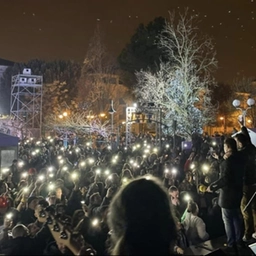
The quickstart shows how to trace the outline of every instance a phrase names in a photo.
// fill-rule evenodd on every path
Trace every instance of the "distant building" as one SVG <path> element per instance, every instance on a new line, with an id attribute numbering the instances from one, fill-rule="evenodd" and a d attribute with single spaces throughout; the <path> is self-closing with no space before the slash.
<path id="1" fill-rule="evenodd" d="M 2 79 L 3 75 L 7 68 L 13 66 L 14 64 L 14 62 L 8 60 L 2 59 L 0 57 L 0 86 L 1 90 L 3 86 L 2 83 Z M 7 100 L 6 102 L 6 97 L 2 95 L 1 94 L 0 103 L 0 114 L 7 113 L 9 112 L 8 105 L 6 103 L 9 101 Z"/>
<path id="2" fill-rule="evenodd" d="M 2 59 L 0 57 L 0 82 L 1 84 L 1 79 L 5 71 L 9 66 L 13 66 L 14 64 L 14 62 L 8 60 Z"/>

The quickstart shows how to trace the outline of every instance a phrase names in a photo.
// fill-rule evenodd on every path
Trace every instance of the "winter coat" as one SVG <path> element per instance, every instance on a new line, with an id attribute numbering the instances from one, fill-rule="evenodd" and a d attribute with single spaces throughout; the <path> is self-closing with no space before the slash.
<path id="1" fill-rule="evenodd" d="M 236 152 L 220 163 L 220 178 L 214 182 L 210 185 L 210 189 L 215 192 L 220 188 L 218 203 L 221 208 L 231 209 L 235 209 L 240 208 L 240 205 L 243 193 L 243 180 L 245 169 L 245 160 L 243 156 L 240 152 Z"/>
<path id="2" fill-rule="evenodd" d="M 243 148 L 240 152 L 242 153 L 246 160 L 245 166 L 244 185 L 251 185 L 256 183 L 256 149 L 254 145 L 252 144 L 248 144 L 247 146 Z"/>
<path id="3" fill-rule="evenodd" d="M 210 238 L 207 232 L 206 231 L 206 227 L 204 222 L 201 218 L 189 212 L 187 214 L 186 212 L 186 217 L 183 223 L 186 235 L 190 245 L 195 245 L 203 242 Z"/>

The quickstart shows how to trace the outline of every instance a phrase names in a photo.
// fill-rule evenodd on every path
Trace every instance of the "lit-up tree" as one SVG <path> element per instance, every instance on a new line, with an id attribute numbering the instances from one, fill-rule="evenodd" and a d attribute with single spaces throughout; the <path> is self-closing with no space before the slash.
<path id="1" fill-rule="evenodd" d="M 48 129 L 50 129 L 54 130 L 60 134 L 74 133 L 78 135 L 93 134 L 98 134 L 106 138 L 108 137 L 111 132 L 111 128 L 109 124 L 109 121 L 102 121 L 101 117 L 95 116 L 93 115 L 91 111 L 78 111 L 76 112 L 67 114 L 66 116 L 60 118 L 60 115 L 58 115 L 52 114 L 49 119 L 48 122 Z"/>
<path id="2" fill-rule="evenodd" d="M 177 19 L 174 14 L 170 14 L 170 21 L 166 25 L 160 36 L 159 47 L 163 47 L 170 61 L 160 63 L 159 70 L 155 72 L 147 71 L 141 71 L 136 73 L 138 84 L 135 93 L 138 99 L 143 102 L 153 102 L 157 106 L 163 109 L 162 121 L 173 128 L 175 133 L 185 138 L 190 138 L 193 133 L 202 131 L 202 127 L 211 121 L 214 117 L 214 108 L 211 102 L 211 90 L 208 88 L 215 83 L 212 73 L 217 67 L 216 55 L 213 44 L 211 39 L 199 33 L 198 22 L 196 16 L 190 16 L 187 9 L 184 14 L 179 14 Z"/>
<path id="3" fill-rule="evenodd" d="M 26 127 L 24 124 L 24 123 L 9 116 L 4 117 L 6 118 L 1 118 L 0 121 L 0 132 L 3 133 L 13 136 L 18 137 L 21 139 L 23 139 L 32 135 L 28 129 L 26 129 Z"/>

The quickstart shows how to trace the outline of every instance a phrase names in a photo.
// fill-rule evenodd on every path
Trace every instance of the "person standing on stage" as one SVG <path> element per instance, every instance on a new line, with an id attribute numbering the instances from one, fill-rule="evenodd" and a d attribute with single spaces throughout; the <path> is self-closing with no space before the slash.
<path id="1" fill-rule="evenodd" d="M 227 138 L 224 143 L 224 150 L 225 154 L 222 159 L 220 163 L 220 178 L 214 182 L 207 188 L 207 192 L 214 192 L 220 188 L 218 203 L 221 208 L 222 212 L 222 217 L 224 224 L 227 237 L 227 245 L 231 250 L 236 249 L 244 245 L 242 240 L 243 234 L 243 219 L 240 207 L 241 201 L 243 194 L 243 183 L 245 160 L 242 154 L 237 151 L 236 141 L 232 138 Z M 217 154 L 214 154 L 213 157 L 217 158 Z"/>
<path id="2" fill-rule="evenodd" d="M 256 181 L 256 150 L 255 146 L 251 142 L 251 140 L 247 131 L 246 127 L 242 127 L 242 133 L 237 134 L 234 138 L 236 141 L 238 150 L 243 154 L 246 160 L 244 181 L 243 188 L 243 197 L 241 203 L 241 209 L 243 214 L 245 229 L 245 231 L 243 239 L 245 242 L 249 241 L 252 237 L 256 240 L 256 197 L 252 200 L 250 204 L 246 207 L 250 200 L 253 196 L 256 189 L 256 185 L 255 187 Z"/>

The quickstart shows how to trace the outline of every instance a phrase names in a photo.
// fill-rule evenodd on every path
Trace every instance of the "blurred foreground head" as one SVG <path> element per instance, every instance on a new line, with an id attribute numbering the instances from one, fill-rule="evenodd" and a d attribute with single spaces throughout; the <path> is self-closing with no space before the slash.
<path id="1" fill-rule="evenodd" d="M 27 227 L 26 226 L 22 224 L 19 224 L 15 226 L 12 230 L 12 236 L 14 239 L 20 237 L 25 237 L 29 235 L 29 231 Z"/>
<path id="2" fill-rule="evenodd" d="M 170 255 L 176 236 L 176 227 L 172 213 L 168 193 L 157 179 L 148 176 L 131 181 L 119 191 L 113 199 L 109 209 L 108 222 L 111 232 L 111 240 L 112 246 L 111 251 L 111 255 Z"/>

